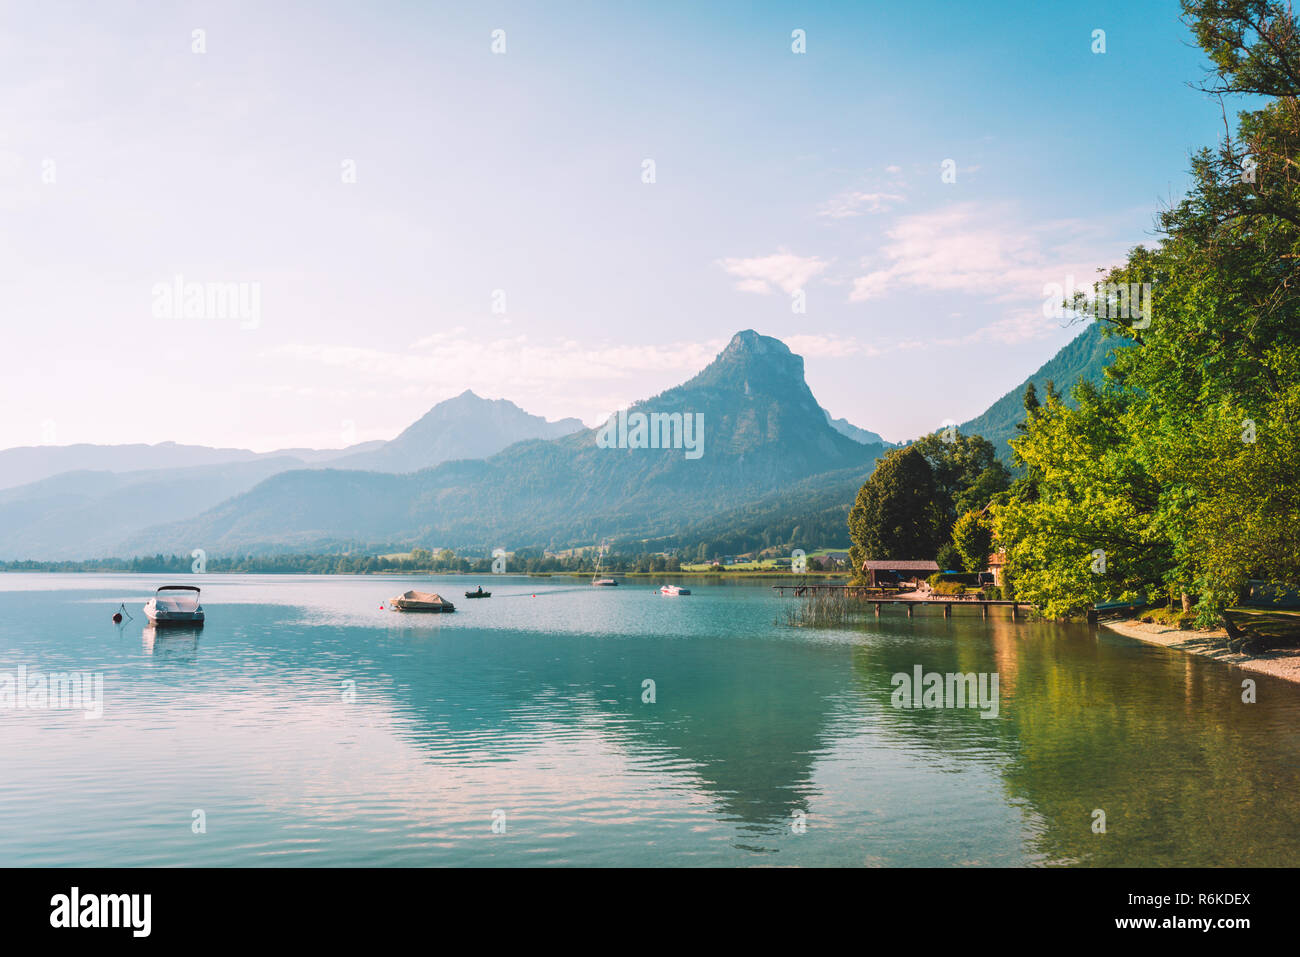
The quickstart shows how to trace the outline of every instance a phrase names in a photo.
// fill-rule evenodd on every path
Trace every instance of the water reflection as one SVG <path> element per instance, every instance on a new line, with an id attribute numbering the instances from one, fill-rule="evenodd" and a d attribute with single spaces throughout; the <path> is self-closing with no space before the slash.
<path id="1" fill-rule="evenodd" d="M 560 582 L 493 582 L 494 597 L 432 623 L 378 610 L 400 582 L 372 579 L 219 579 L 204 586 L 210 617 L 205 630 L 143 626 L 138 641 L 106 620 L 123 596 L 120 578 L 96 591 L 68 575 L 65 617 L 48 620 L 48 581 L 29 593 L 0 581 L 0 670 L 21 663 L 106 671 L 107 719 L 70 726 L 60 715 L 4 716 L 7 748 L 0 755 L 0 856 L 28 863 L 104 858 L 115 863 L 314 861 L 333 863 L 747 863 L 761 854 L 806 864 L 1295 864 L 1300 843 L 1293 827 L 1300 809 L 1300 689 L 1258 675 L 1259 704 L 1240 703 L 1240 671 L 1087 628 L 940 615 L 866 617 L 849 629 L 801 630 L 775 624 L 782 606 L 764 588 L 701 586 L 689 600 L 664 601 L 645 588 L 618 593 Z M 999 674 L 999 717 L 985 720 L 976 709 L 894 709 L 890 677 L 919 665 L 927 672 Z M 221 824 L 199 845 L 190 839 L 187 814 L 201 805 Z M 489 814 L 502 806 L 512 814 L 509 840 L 493 840 Z M 795 836 L 789 822 L 799 810 L 809 813 L 809 831 Z M 1092 811 L 1106 812 L 1107 834 L 1092 834 Z M 175 739 L 203 741 L 178 755 Z M 646 680 L 654 682 L 654 703 L 643 701 Z M 455 595 L 455 580 L 431 587 Z M 95 802 L 78 803 L 93 781 Z"/>
<path id="2" fill-rule="evenodd" d="M 175 660 L 192 660 L 196 657 L 203 630 L 201 626 L 173 625 L 163 627 L 147 624 L 142 629 L 142 646 L 145 654 Z"/>
<path id="3" fill-rule="evenodd" d="M 1241 702 L 1242 672 L 1174 651 L 1142 645 L 1093 628 L 990 623 L 989 635 L 944 636 L 931 626 L 925 635 L 886 626 L 885 639 L 856 649 L 854 666 L 862 686 L 884 706 L 890 695 L 886 675 L 922 662 L 927 670 L 965 672 L 997 669 L 1002 676 L 1001 718 L 986 722 L 970 711 L 902 711 L 881 707 L 880 722 L 889 732 L 932 751 L 936 761 L 995 752 L 1008 799 L 1032 809 L 1041 824 L 1032 842 L 1045 860 L 1108 866 L 1294 866 L 1297 862 L 1297 790 L 1300 785 L 1300 734 L 1296 733 L 1297 689 L 1284 682 L 1257 675 L 1261 698 L 1271 696 L 1271 708 Z M 1107 833 L 1092 832 L 1093 811 L 1105 811 Z"/>

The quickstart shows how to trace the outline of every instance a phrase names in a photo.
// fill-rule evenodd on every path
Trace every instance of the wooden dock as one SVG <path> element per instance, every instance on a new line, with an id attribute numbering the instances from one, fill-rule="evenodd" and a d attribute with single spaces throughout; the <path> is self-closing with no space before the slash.
<path id="1" fill-rule="evenodd" d="M 832 593 L 837 592 L 844 592 L 851 597 L 861 597 L 884 596 L 896 594 L 900 589 L 854 585 L 842 583 L 794 583 L 773 585 L 770 587 L 784 597 L 786 589 L 790 589 L 796 597 L 800 597 L 820 592 Z"/>
<path id="2" fill-rule="evenodd" d="M 913 617 L 916 605 L 943 605 L 945 619 L 951 617 L 953 605 L 979 607 L 983 618 L 987 619 L 990 607 L 1002 606 L 1010 608 L 1012 620 L 1018 620 L 1020 605 L 1032 608 L 1029 603 L 1010 600 L 964 600 L 946 596 L 938 596 L 931 598 L 898 598 L 895 593 L 884 593 L 881 589 L 843 584 L 793 584 L 770 586 L 782 596 L 788 588 L 797 598 L 821 591 L 829 593 L 839 591 L 864 603 L 874 605 L 875 615 L 880 616 L 883 605 L 902 605 L 906 607 L 908 618 Z"/>

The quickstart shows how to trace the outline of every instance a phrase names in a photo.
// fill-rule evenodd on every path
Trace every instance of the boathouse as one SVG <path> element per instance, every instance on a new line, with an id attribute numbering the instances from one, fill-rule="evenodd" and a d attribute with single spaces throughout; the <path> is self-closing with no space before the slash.
<path id="1" fill-rule="evenodd" d="M 884 560 L 868 560 L 863 562 L 862 571 L 872 587 L 879 586 L 881 577 L 888 580 L 899 580 L 922 579 L 939 571 L 939 567 L 934 560 L 917 560 L 888 559 Z"/>

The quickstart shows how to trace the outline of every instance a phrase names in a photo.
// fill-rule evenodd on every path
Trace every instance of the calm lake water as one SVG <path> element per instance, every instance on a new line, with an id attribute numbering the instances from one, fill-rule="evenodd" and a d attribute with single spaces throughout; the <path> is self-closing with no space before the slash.
<path id="1" fill-rule="evenodd" d="M 197 576 L 209 620 L 200 637 L 152 635 L 140 607 L 162 581 L 150 576 L 0 575 L 0 673 L 100 672 L 104 678 L 102 718 L 67 710 L 0 710 L 0 865 L 1140 865 L 1300 865 L 1300 687 L 1082 626 L 984 621 L 970 611 L 869 617 L 850 628 L 814 630 L 782 624 L 789 603 L 762 586 L 693 584 L 691 597 L 659 598 L 649 581 L 601 590 L 571 579 Z M 1000 711 L 993 720 L 972 709 L 896 709 L 891 674 L 924 671 L 997 673 Z M 453 598 L 457 614 L 417 616 L 380 610 L 390 596 L 413 587 Z M 136 620 L 115 627 L 110 616 L 123 600 Z M 1242 704 L 1241 682 L 1254 678 L 1259 702 Z M 466 602 L 462 593 L 481 582 L 493 598 Z M 1106 834 L 1093 833 L 1095 809 L 1106 814 Z M 642 702 L 644 680 L 654 681 L 655 703 Z"/>

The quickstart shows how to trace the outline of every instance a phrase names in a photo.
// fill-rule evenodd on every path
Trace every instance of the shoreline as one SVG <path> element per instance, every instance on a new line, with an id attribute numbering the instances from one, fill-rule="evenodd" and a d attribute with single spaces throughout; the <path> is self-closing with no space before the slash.
<path id="1" fill-rule="evenodd" d="M 1300 683 L 1300 648 L 1285 648 L 1259 654 L 1233 653 L 1227 649 L 1227 631 L 1220 629 L 1211 631 L 1195 630 L 1185 631 L 1159 624 L 1139 622 L 1136 618 L 1110 622 L 1099 622 L 1100 626 L 1129 638 L 1216 660 L 1249 671 L 1265 674 L 1294 683 Z"/>

